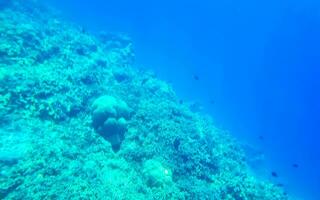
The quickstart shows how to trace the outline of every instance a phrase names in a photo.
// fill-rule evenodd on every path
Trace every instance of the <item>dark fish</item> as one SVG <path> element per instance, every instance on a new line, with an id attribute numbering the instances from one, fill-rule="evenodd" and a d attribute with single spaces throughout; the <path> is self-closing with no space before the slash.
<path id="1" fill-rule="evenodd" d="M 210 104 L 214 104 L 216 102 L 214 100 L 210 100 L 209 102 Z"/>
<path id="2" fill-rule="evenodd" d="M 277 178 L 278 176 L 277 172 L 273 171 L 271 173 L 272 176 Z"/>
<path id="3" fill-rule="evenodd" d="M 180 144 L 180 140 L 179 139 L 175 139 L 174 142 L 174 147 L 177 151 L 178 149 Z"/>
<path id="4" fill-rule="evenodd" d="M 82 33 L 85 34 L 87 33 L 87 30 L 83 27 L 80 28 Z"/>
<path id="5" fill-rule="evenodd" d="M 291 165 L 293 166 L 291 167 L 295 168 L 299 168 L 299 165 L 296 163 L 295 163 Z"/>
<path id="6" fill-rule="evenodd" d="M 200 79 L 198 75 L 193 75 L 194 80 L 198 81 Z"/>
<path id="7" fill-rule="evenodd" d="M 258 137 L 259 140 L 264 140 L 264 136 L 261 135 L 259 136 Z"/>
<path id="8" fill-rule="evenodd" d="M 146 78 L 141 81 L 141 85 L 143 85 L 149 80 Z"/>
<path id="9" fill-rule="evenodd" d="M 284 184 L 280 183 L 279 183 L 275 185 L 279 187 L 284 187 Z"/>
<path id="10" fill-rule="evenodd" d="M 179 100 L 179 104 L 183 104 L 183 100 Z"/>

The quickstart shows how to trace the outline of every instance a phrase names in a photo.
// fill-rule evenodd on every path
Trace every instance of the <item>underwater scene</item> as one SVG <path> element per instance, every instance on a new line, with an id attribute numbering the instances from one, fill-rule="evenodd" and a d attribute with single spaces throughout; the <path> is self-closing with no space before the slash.
<path id="1" fill-rule="evenodd" d="M 195 1 L 165 0 L 161 1 L 129 0 L 109 1 L 97 0 L 85 1 L 67 0 L 0 0 L 0 199 L 11 200 L 55 199 L 108 200 L 310 200 L 320 200 L 320 2 L 313 0 L 300 1 L 276 0 L 265 1 L 239 0 L 214 1 L 204 0 Z"/>

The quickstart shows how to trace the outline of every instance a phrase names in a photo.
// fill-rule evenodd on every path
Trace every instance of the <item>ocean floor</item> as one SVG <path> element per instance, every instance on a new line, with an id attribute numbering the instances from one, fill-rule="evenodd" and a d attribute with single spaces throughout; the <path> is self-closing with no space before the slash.
<path id="1" fill-rule="evenodd" d="M 165 199 L 282 200 L 289 199 L 283 188 L 258 178 L 251 171 L 243 148 L 227 132 L 216 128 L 209 116 L 191 111 L 189 104 L 181 101 L 169 84 L 156 78 L 152 72 L 141 70 L 135 67 L 134 43 L 126 35 L 105 32 L 93 35 L 76 25 L 64 21 L 55 11 L 28 1 L 0 1 L 0 169 L 0 199 L 113 199 L 117 200 L 132 199 Z"/>

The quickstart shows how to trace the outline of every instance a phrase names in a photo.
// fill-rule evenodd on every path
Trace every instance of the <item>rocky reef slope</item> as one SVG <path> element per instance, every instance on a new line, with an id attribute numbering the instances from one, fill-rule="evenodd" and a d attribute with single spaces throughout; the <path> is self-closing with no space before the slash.
<path id="1" fill-rule="evenodd" d="M 283 200 L 288 199 L 287 195 L 280 189 L 272 184 L 258 180 L 251 174 L 246 163 L 246 158 L 240 146 L 226 132 L 216 129 L 209 117 L 190 111 L 188 105 L 182 103 L 168 84 L 158 79 L 150 72 L 140 70 L 134 67 L 134 55 L 132 41 L 124 35 L 119 34 L 103 33 L 93 36 L 80 27 L 65 22 L 54 12 L 44 7 L 25 1 L 0 1 L 0 168 L 0 199 L 119 199 L 188 199 Z"/>

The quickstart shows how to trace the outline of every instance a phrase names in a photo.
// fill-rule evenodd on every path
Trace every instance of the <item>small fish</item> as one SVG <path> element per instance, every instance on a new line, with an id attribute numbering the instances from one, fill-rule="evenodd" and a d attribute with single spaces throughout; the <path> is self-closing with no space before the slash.
<path id="1" fill-rule="evenodd" d="M 215 101 L 214 100 L 210 100 L 209 103 L 211 104 L 215 104 Z"/>
<path id="2" fill-rule="evenodd" d="M 262 135 L 258 136 L 258 139 L 262 141 L 263 139 L 264 141 L 264 137 L 265 136 Z"/>
<path id="3" fill-rule="evenodd" d="M 291 165 L 293 166 L 291 167 L 295 168 L 299 168 L 299 165 L 296 163 L 295 163 Z"/>
<path id="4" fill-rule="evenodd" d="M 200 79 L 198 75 L 193 75 L 193 79 L 197 81 Z"/>
<path id="5" fill-rule="evenodd" d="M 178 150 L 180 144 L 180 140 L 176 138 L 177 139 L 175 139 L 173 144 L 175 149 Z"/>
<path id="6" fill-rule="evenodd" d="M 272 170 L 271 175 L 276 178 L 278 177 L 278 176 L 277 172 L 273 171 Z"/>
<path id="7" fill-rule="evenodd" d="M 88 33 L 87 32 L 86 28 L 82 27 L 80 28 L 82 33 L 84 34 Z"/>
<path id="8" fill-rule="evenodd" d="M 179 104 L 183 104 L 184 103 L 183 100 L 179 100 Z"/>
<path id="9" fill-rule="evenodd" d="M 284 187 L 284 184 L 280 183 L 279 183 L 275 185 L 279 187 Z"/>
<path id="10" fill-rule="evenodd" d="M 146 78 L 141 81 L 141 85 L 144 85 L 148 80 L 148 78 Z"/>

